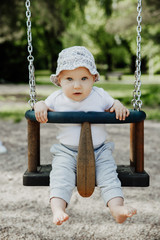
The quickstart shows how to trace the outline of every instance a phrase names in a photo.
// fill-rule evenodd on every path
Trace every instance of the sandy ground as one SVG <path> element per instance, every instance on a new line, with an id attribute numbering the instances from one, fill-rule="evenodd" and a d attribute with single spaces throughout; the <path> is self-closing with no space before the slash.
<path id="1" fill-rule="evenodd" d="M 159 185 L 160 181 L 160 150 L 159 145 L 160 127 L 160 123 L 151 121 L 145 121 L 145 170 L 150 174 L 150 187 L 146 188 L 123 188 L 126 204 L 131 205 L 137 209 L 137 214 L 132 219 L 128 219 L 124 224 L 119 224 L 115 223 L 100 196 L 99 189 L 96 188 L 94 194 L 89 198 L 82 198 L 75 189 L 70 203 L 67 210 L 70 217 L 68 221 L 61 226 L 56 226 L 52 224 L 52 216 L 49 201 L 49 187 L 24 187 L 22 181 L 23 174 L 27 168 L 27 124 L 25 119 L 19 123 L 14 123 L 11 121 L 4 121 L 0 120 L 0 138 L 8 150 L 6 154 L 0 155 L 0 239 L 5 240 L 20 240 L 18 239 L 42 240 L 98 240 L 160 240 L 160 189 Z M 110 139 L 116 143 L 114 154 L 117 164 L 129 164 L 129 125 L 111 125 L 108 129 Z M 51 157 L 49 151 L 51 145 L 56 142 L 56 132 L 53 124 L 46 124 L 41 126 L 41 163 L 51 163 Z"/>

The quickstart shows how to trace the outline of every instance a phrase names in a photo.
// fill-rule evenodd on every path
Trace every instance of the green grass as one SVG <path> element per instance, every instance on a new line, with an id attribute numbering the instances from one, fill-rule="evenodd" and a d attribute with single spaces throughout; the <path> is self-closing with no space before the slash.
<path id="1" fill-rule="evenodd" d="M 35 73 L 36 84 L 41 85 L 54 85 L 50 82 L 50 78 L 51 72 L 49 70 L 37 70 Z"/>
<path id="2" fill-rule="evenodd" d="M 27 110 L 20 110 L 14 109 L 16 110 L 6 110 L 0 111 L 0 119 L 9 120 L 13 120 L 13 122 L 17 123 L 21 121 L 23 118 L 24 120 L 25 111 Z"/>

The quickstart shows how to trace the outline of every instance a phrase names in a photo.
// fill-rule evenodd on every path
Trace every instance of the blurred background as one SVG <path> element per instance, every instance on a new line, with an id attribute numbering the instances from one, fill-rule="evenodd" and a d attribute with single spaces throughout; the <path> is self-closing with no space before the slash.
<path id="1" fill-rule="evenodd" d="M 137 30 L 137 0 L 56 0 L 31 0 L 32 40 L 36 82 L 37 90 L 37 100 L 46 98 L 48 94 L 56 89 L 49 80 L 50 74 L 55 72 L 57 61 L 58 53 L 64 48 L 76 45 L 83 45 L 89 49 L 95 57 L 97 68 L 101 75 L 101 82 L 96 84 L 109 92 L 113 97 L 117 98 L 130 108 L 132 108 L 131 103 L 135 77 L 134 77 L 137 46 L 136 40 Z M 12 118 L 16 121 L 20 121 L 24 116 L 24 112 L 30 106 L 26 104 L 29 99 L 28 77 L 27 44 L 26 21 L 26 12 L 25 1 L 19 0 L 1 0 L 0 3 L 0 100 L 0 118 Z M 141 89 L 142 93 L 143 108 L 147 113 L 147 119 L 160 120 L 160 25 L 160 0 L 142 0 L 142 30 L 141 34 L 142 38 L 141 57 L 142 85 Z M 16 87 L 17 91 L 13 91 L 13 83 Z"/>

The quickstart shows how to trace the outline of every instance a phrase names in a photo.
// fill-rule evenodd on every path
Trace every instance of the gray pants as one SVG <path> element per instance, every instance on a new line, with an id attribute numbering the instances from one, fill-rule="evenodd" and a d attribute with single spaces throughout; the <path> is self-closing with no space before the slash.
<path id="1" fill-rule="evenodd" d="M 73 190 L 76 184 L 76 175 L 77 157 L 78 151 L 70 149 L 60 144 L 54 144 L 51 149 L 53 156 L 52 166 L 52 170 L 50 174 L 50 198 L 56 197 L 61 198 L 66 201 L 67 205 L 69 203 Z M 95 156 L 96 168 L 96 184 L 101 190 L 101 194 L 107 206 L 108 201 L 116 197 L 122 197 L 123 199 L 123 194 L 121 188 L 121 184 L 117 176 L 116 168 L 117 169 L 115 162 L 113 158 L 112 153 L 114 147 L 114 143 L 108 142 L 110 143 L 106 143 L 94 151 Z"/>

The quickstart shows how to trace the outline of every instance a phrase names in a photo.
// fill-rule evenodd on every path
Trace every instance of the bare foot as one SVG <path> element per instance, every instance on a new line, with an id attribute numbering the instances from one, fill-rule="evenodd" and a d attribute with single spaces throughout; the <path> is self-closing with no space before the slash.
<path id="1" fill-rule="evenodd" d="M 58 209 L 54 211 L 53 218 L 53 223 L 57 225 L 61 225 L 61 224 L 69 219 L 69 217 L 63 210 L 59 209 Z"/>
<path id="2" fill-rule="evenodd" d="M 53 215 L 53 223 L 57 225 L 61 225 L 63 222 L 67 221 L 69 217 L 65 212 L 66 207 L 66 203 L 63 199 L 59 198 L 52 198 L 51 201 L 51 207 Z"/>
<path id="3" fill-rule="evenodd" d="M 129 206 L 114 206 L 114 207 L 111 211 L 112 216 L 114 217 L 117 223 L 122 223 L 129 217 L 131 217 L 137 213 L 136 209 L 133 208 Z"/>

